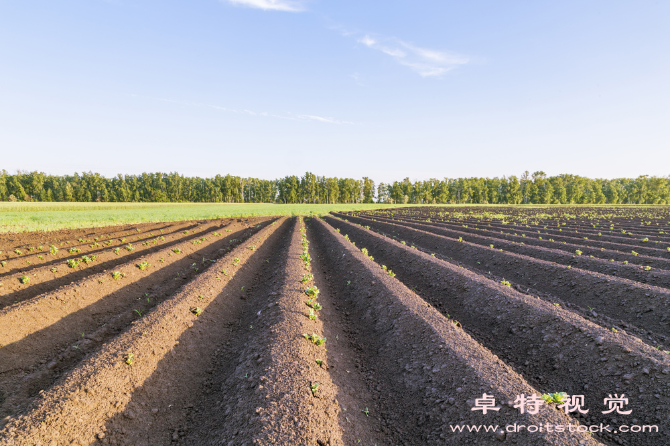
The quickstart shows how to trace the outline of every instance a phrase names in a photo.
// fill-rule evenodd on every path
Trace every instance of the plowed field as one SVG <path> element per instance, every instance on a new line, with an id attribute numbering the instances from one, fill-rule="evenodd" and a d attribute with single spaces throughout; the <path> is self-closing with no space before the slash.
<path id="1" fill-rule="evenodd" d="M 579 214 L 567 218 L 511 208 L 492 217 L 462 209 L 451 214 L 442 208 L 411 208 L 332 215 L 322 218 L 251 218 L 115 227 L 2 236 L 0 244 L 0 374 L 0 445 L 253 445 L 422 445 L 426 444 L 609 445 L 670 445 L 670 375 L 669 332 L 670 264 L 668 215 L 659 209 L 653 221 L 621 215 Z M 541 400 L 561 391 L 555 401 Z"/>

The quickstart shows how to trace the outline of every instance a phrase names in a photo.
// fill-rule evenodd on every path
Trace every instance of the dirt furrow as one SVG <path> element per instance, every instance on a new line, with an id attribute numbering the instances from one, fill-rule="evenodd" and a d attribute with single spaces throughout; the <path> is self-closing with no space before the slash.
<path id="1" fill-rule="evenodd" d="M 542 240 L 535 238 L 536 234 L 527 231 L 514 234 L 501 234 L 500 232 L 460 227 L 449 227 L 433 223 L 419 223 L 414 220 L 407 220 L 377 219 L 389 223 L 400 223 L 406 226 L 454 237 L 462 237 L 471 242 L 485 246 L 492 244 L 506 250 L 554 262 L 568 264 L 597 272 L 619 276 L 643 283 L 664 287 L 670 287 L 670 260 L 642 255 L 636 255 L 608 250 L 597 249 L 586 242 L 575 244 L 564 244 L 541 234 Z M 648 273 L 653 270 L 653 274 Z M 648 265 L 649 269 L 645 270 Z"/>
<path id="2" fill-rule="evenodd" d="M 252 294 L 254 314 L 245 319 L 244 330 L 232 352 L 218 359 L 212 378 L 215 391 L 205 406 L 196 409 L 196 413 L 209 415 L 208 419 L 185 436 L 184 444 L 255 444 L 264 445 L 287 444 L 296 445 L 343 444 L 337 416 L 339 409 L 335 400 L 336 389 L 330 379 L 325 366 L 325 346 L 316 346 L 303 337 L 303 333 L 323 333 L 320 318 L 309 319 L 305 286 L 301 281 L 303 274 L 308 274 L 301 259 L 301 234 L 299 220 L 295 220 L 280 249 L 275 251 L 270 263 L 260 274 Z M 315 361 L 323 357 L 323 368 Z"/>
<path id="3" fill-rule="evenodd" d="M 659 338 L 668 340 L 668 328 L 670 324 L 670 293 L 667 289 L 634 282 L 626 279 L 562 265 L 519 254 L 484 247 L 466 240 L 462 241 L 398 224 L 392 224 L 349 216 L 349 220 L 371 228 L 376 231 L 389 234 L 414 245 L 428 252 L 435 253 L 457 262 L 461 262 L 474 268 L 490 271 L 524 286 L 532 287 L 584 308 L 588 307 L 593 308 L 598 312 L 645 330 L 654 332 Z"/>
<path id="4" fill-rule="evenodd" d="M 630 253 L 634 251 L 652 258 L 668 259 L 669 253 L 666 248 L 668 245 L 659 243 L 637 241 L 630 238 L 616 237 L 611 237 L 603 235 L 599 236 L 597 234 L 577 232 L 562 228 L 561 231 L 539 227 L 530 228 L 525 226 L 516 226 L 492 224 L 490 229 L 498 231 L 502 230 L 514 233 L 519 233 L 519 238 L 521 233 L 531 236 L 543 236 L 548 239 L 551 238 L 558 242 L 564 242 L 574 244 L 587 244 L 593 247 L 600 248 L 604 248 L 613 251 L 620 251 L 623 253 Z M 432 225 L 469 232 L 475 232 L 475 228 L 463 228 L 464 223 L 456 222 L 431 222 Z M 587 239 L 583 238 L 588 235 Z M 539 235 L 537 231 L 541 231 Z"/>
<path id="5" fill-rule="evenodd" d="M 233 237 L 243 240 L 253 234 L 253 230 L 238 224 L 228 226 L 236 230 L 226 239 L 216 239 L 203 245 L 182 244 L 182 253 L 169 257 L 167 250 L 142 259 L 152 265 L 147 271 L 141 271 L 131 263 L 125 265 L 118 270 L 127 276 L 116 281 L 108 274 L 102 273 L 88 280 L 4 310 L 0 312 L 0 325 L 4 327 L 0 337 L 0 392 L 3 396 L 4 403 L 0 405 L 0 418 L 18 413 L 28 400 L 78 363 L 85 356 L 96 350 L 109 339 L 125 329 L 132 322 L 171 295 L 187 281 L 194 277 L 215 259 L 221 257 L 235 245 L 230 243 Z M 99 283 L 103 280 L 107 282 L 106 286 Z"/>
<path id="6" fill-rule="evenodd" d="M 361 369 L 368 374 L 378 414 L 371 414 L 381 420 L 386 438 L 383 444 L 463 444 L 475 441 L 493 444 L 496 438 L 507 439 L 518 444 L 595 444 L 595 440 L 587 435 L 567 432 L 561 435 L 554 432 L 516 433 L 504 432 L 506 425 L 548 423 L 567 425 L 573 421 L 559 411 L 546 407 L 534 415 L 517 411 L 508 404 L 519 395 L 538 394 L 522 378 L 438 311 L 385 272 L 323 222 L 315 219 L 309 227 L 314 229 L 316 250 L 328 275 L 328 287 L 335 296 L 344 314 L 358 330 L 351 337 L 357 346 Z M 494 396 L 501 407 L 498 412 L 485 414 L 472 409 L 476 399 L 484 393 Z M 498 425 L 503 431 L 474 434 L 459 431 L 453 427 L 466 424 Z"/>
<path id="7" fill-rule="evenodd" d="M 193 222 L 178 222 L 170 223 L 161 222 L 157 223 L 128 224 L 94 228 L 67 229 L 52 231 L 44 231 L 13 233 L 0 233 L 0 249 L 3 253 L 8 254 L 15 249 L 25 250 L 30 247 L 47 246 L 51 244 L 72 240 L 74 244 L 80 237 L 85 239 L 105 236 L 107 238 L 120 236 L 120 234 L 127 233 L 140 229 L 140 233 L 148 233 L 154 231 L 159 231 L 177 225 L 182 225 L 186 224 L 193 225 Z"/>
<path id="8" fill-rule="evenodd" d="M 107 269 L 113 268 L 118 265 L 168 247 L 172 247 L 185 241 L 197 239 L 202 237 L 204 233 L 223 228 L 225 224 L 230 224 L 231 220 L 222 220 L 208 223 L 195 229 L 180 231 L 169 234 L 155 236 L 141 244 L 129 239 L 121 245 L 114 248 L 107 247 L 93 250 L 84 254 L 78 253 L 45 265 L 40 265 L 27 271 L 16 271 L 4 278 L 0 290 L 0 308 L 35 297 L 40 294 Z M 23 283 L 22 277 L 28 277 L 28 281 Z"/>
<path id="9" fill-rule="evenodd" d="M 602 252 L 583 246 L 574 246 L 575 250 L 569 253 L 553 247 L 548 247 L 527 245 L 531 237 L 513 238 L 511 241 L 495 232 L 487 232 L 467 233 L 463 230 L 454 230 L 439 226 L 411 222 L 404 220 L 396 220 L 378 219 L 377 221 L 401 225 L 453 238 L 461 237 L 472 243 L 490 248 L 492 244 L 496 248 L 550 262 L 559 263 L 599 273 L 623 278 L 663 288 L 670 288 L 670 270 L 653 268 L 646 269 L 641 263 L 647 263 L 644 256 L 634 264 L 619 262 L 614 262 L 589 256 L 592 252 L 597 254 Z M 634 260 L 637 257 L 631 256 Z M 562 245 L 554 244 L 558 247 Z"/>
<path id="10" fill-rule="evenodd" d="M 35 246 L 22 246 L 17 248 L 21 254 L 17 254 L 14 250 L 3 252 L 5 265 L 0 262 L 0 278 L 4 278 L 13 274 L 20 273 L 28 274 L 32 270 L 36 268 L 54 265 L 83 254 L 96 254 L 108 248 L 124 247 L 121 238 L 137 244 L 154 238 L 176 234 L 184 230 L 191 230 L 200 225 L 196 223 L 186 222 L 178 225 L 162 226 L 155 230 L 137 232 L 135 228 L 122 231 L 114 231 L 113 234 L 119 237 L 113 237 L 105 234 L 99 235 L 90 235 L 71 241 L 55 241 Z M 71 249 L 79 250 L 75 253 L 68 255 Z M 54 246 L 58 250 L 54 253 L 50 252 Z"/>
<path id="11" fill-rule="evenodd" d="M 606 434 L 604 438 L 621 444 L 642 445 L 662 445 L 670 441 L 670 432 L 662 432 L 670 419 L 670 397 L 666 396 L 670 383 L 670 355 L 657 351 L 622 331 L 614 333 L 588 321 L 562 308 L 517 292 L 507 287 L 353 224 L 330 217 L 325 217 L 329 224 L 347 235 L 349 239 L 396 273 L 399 279 L 442 312 L 459 321 L 469 333 L 515 368 L 542 392 L 551 393 L 562 391 L 572 395 L 584 395 L 590 406 L 597 406 L 610 394 L 625 394 L 629 399 L 629 409 L 633 410 L 635 419 L 643 424 L 659 426 L 659 434 L 637 436 Z M 593 407 L 585 418 L 589 424 L 602 423 L 616 425 L 627 420 L 617 415 L 604 414 Z M 656 406 L 656 411 L 650 411 L 651 404 Z"/>
<path id="12" fill-rule="evenodd" d="M 234 298 L 228 285 L 249 260 L 257 264 L 263 262 L 260 252 L 269 239 L 276 240 L 276 228 L 286 226 L 275 222 L 256 233 L 252 239 L 254 249 L 249 249 L 246 243 L 236 248 L 205 270 L 168 300 L 164 301 L 143 317 L 132 324 L 127 331 L 105 344 L 101 350 L 84 361 L 36 399 L 30 412 L 17 418 L 12 418 L 0 433 L 0 444 L 33 445 L 42 442 L 57 444 L 89 444 L 99 440 L 106 442 L 105 424 L 118 413 L 131 420 L 137 417 L 134 406 L 127 407 L 135 392 L 140 390 L 146 381 L 157 374 L 160 365 L 168 364 L 183 350 L 176 347 L 187 331 L 196 334 L 189 345 L 210 345 L 208 333 L 202 331 L 198 315 L 207 315 L 211 304 L 219 305 Z M 156 414 L 149 408 L 144 408 L 152 417 Z M 213 322 L 204 317 L 205 324 Z M 189 331 L 197 323 L 197 329 Z M 170 410 L 164 407 L 158 410 Z"/>

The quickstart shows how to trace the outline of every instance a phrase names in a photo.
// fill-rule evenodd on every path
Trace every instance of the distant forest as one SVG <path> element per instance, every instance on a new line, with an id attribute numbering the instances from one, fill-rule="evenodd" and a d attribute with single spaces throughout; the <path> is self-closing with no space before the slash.
<path id="1" fill-rule="evenodd" d="M 500 178 L 446 178 L 411 182 L 409 178 L 391 183 L 376 183 L 369 178 L 355 179 L 318 176 L 308 172 L 301 177 L 289 176 L 274 180 L 268 180 L 227 175 L 210 178 L 188 177 L 175 173 L 144 173 L 140 175 L 118 175 L 110 179 L 92 172 L 62 176 L 55 176 L 37 172 L 19 172 L 13 175 L 2 170 L 0 177 L 0 201 L 86 202 L 182 202 L 261 203 L 404 203 L 445 204 L 449 203 L 474 204 L 670 204 L 670 177 L 652 177 L 645 175 L 637 178 L 593 179 L 567 174 L 549 177 L 542 171 Z"/>

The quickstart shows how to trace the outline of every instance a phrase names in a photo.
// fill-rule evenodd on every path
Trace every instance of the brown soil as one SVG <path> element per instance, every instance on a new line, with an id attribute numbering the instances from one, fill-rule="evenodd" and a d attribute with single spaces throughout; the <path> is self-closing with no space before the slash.
<path id="1" fill-rule="evenodd" d="M 447 225 L 469 218 L 477 233 L 435 224 L 438 214 L 427 211 L 398 210 L 396 224 L 379 219 L 395 217 L 387 211 L 337 219 L 247 219 L 143 225 L 60 232 L 56 234 L 25 234 L 0 236 L 0 246 L 13 250 L 36 245 L 32 253 L 10 254 L 0 277 L 0 337 L 0 445 L 370 445 L 482 444 L 555 445 L 667 445 L 669 417 L 670 355 L 643 343 L 668 337 L 667 287 L 659 286 L 668 271 L 656 271 L 655 283 L 625 277 L 628 266 L 601 267 L 598 259 L 566 257 L 566 251 L 533 244 L 513 252 L 512 239 L 497 237 L 480 218 L 461 216 Z M 544 405 L 535 416 L 512 407 L 515 396 L 564 391 L 585 396 L 588 415 L 570 417 L 552 405 Z M 512 425 L 658 424 L 660 432 L 593 435 L 577 432 L 506 432 L 500 429 Z M 601 414 L 601 403 L 608 393 L 626 393 L 631 416 Z M 557 223 L 540 211 L 509 209 L 504 211 L 519 222 L 533 227 Z M 483 393 L 494 396 L 500 411 L 485 414 L 472 408 Z M 589 218 L 577 218 L 560 227 L 588 231 Z M 635 232 L 640 222 L 621 216 L 615 226 Z M 91 264 L 68 268 L 67 259 L 98 256 Z M 500 252 L 483 244 L 489 237 L 511 245 Z M 498 426 L 498 430 L 469 432 L 467 425 Z M 326 337 L 324 345 L 315 345 L 302 335 Z M 54 256 L 46 249 L 58 239 L 59 252 Z M 318 298 L 307 297 L 307 287 L 318 287 Z M 654 242 L 664 236 L 645 226 Z M 136 266 L 143 260 L 152 265 L 143 271 Z M 22 275 L 31 275 L 30 283 L 20 284 Z M 65 250 L 76 245 L 82 252 L 70 253 Z M 127 274 L 114 281 L 114 270 Z M 602 217 L 598 231 L 610 224 Z M 122 250 L 131 240 L 135 251 Z M 511 288 L 499 283 L 506 276 Z M 596 311 L 584 310 L 595 302 Z"/>
<path id="2" fill-rule="evenodd" d="M 408 223 L 394 224 L 348 216 L 350 220 L 421 248 L 426 252 L 435 253 L 446 259 L 468 265 L 503 277 L 512 282 L 548 293 L 564 301 L 573 303 L 584 308 L 593 308 L 598 312 L 621 321 L 628 325 L 654 333 L 658 339 L 669 340 L 668 325 L 670 321 L 670 289 L 652 286 L 610 275 L 582 270 L 527 256 L 498 250 L 494 244 L 494 249 L 441 234 L 443 230 L 436 227 L 430 232 L 410 227 L 417 225 Z"/>
<path id="3" fill-rule="evenodd" d="M 662 386 L 656 380 L 670 370 L 670 357 L 644 344 L 637 339 L 622 332 L 615 334 L 552 304 L 519 293 L 501 284 L 496 284 L 485 277 L 465 271 L 454 265 L 350 223 L 327 217 L 327 221 L 361 247 L 366 247 L 376 261 L 392 269 L 401 281 L 415 290 L 424 299 L 463 324 L 465 330 L 529 379 L 542 393 L 552 393 L 561 389 L 569 394 L 584 394 L 589 401 L 597 401 L 604 398 L 603 389 L 620 392 L 629 387 L 632 379 L 648 393 L 625 392 L 637 401 L 637 413 L 644 413 L 646 402 L 662 392 Z M 656 444 L 660 441 L 668 441 L 668 437 L 647 438 L 630 443 L 624 435 L 605 438 L 621 440 L 620 444 Z M 659 410 L 644 423 L 661 422 L 670 416 L 670 403 L 659 403 L 667 410 Z M 593 423 L 615 424 L 617 420 L 593 411 L 585 421 Z M 644 375 L 643 370 L 654 371 Z"/>

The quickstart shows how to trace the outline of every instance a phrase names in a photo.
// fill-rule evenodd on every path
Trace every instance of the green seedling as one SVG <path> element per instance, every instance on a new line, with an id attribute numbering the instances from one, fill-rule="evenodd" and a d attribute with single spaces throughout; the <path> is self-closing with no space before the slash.
<path id="1" fill-rule="evenodd" d="M 18 255 L 22 255 L 22 251 L 18 250 L 20 249 L 15 249 L 15 250 L 14 252 Z"/>
<path id="2" fill-rule="evenodd" d="M 53 267 L 49 270 L 53 273 L 56 273 L 57 272 L 57 268 L 56 267 Z"/>
<path id="3" fill-rule="evenodd" d="M 247 248 L 252 251 L 252 252 L 256 250 L 256 246 L 254 245 L 250 246 Z"/>
<path id="4" fill-rule="evenodd" d="M 318 391 L 319 386 L 320 385 L 315 383 L 310 385 L 310 389 L 312 393 L 313 396 L 315 396 L 317 391 Z"/>
<path id="5" fill-rule="evenodd" d="M 308 316 L 310 320 L 315 320 L 316 318 L 316 314 L 315 314 L 313 309 L 310 309 L 309 312 Z"/>
<path id="6" fill-rule="evenodd" d="M 644 269 L 644 271 L 650 271 L 652 268 L 649 266 L 645 266 Z"/>
<path id="7" fill-rule="evenodd" d="M 511 283 L 510 282 L 505 280 L 504 278 L 501 282 L 501 284 L 502 284 L 508 287 L 511 287 Z"/>
<path id="8" fill-rule="evenodd" d="M 581 250 L 577 250 L 574 252 L 578 255 L 582 255 L 582 251 Z"/>
<path id="9" fill-rule="evenodd" d="M 190 310 L 190 312 L 194 314 L 195 316 L 199 316 L 202 312 L 203 310 L 199 307 L 192 307 Z"/>
<path id="10" fill-rule="evenodd" d="M 145 270 L 151 265 L 146 261 L 144 261 L 140 263 L 136 266 L 141 270 Z"/>
<path id="11" fill-rule="evenodd" d="M 644 238 L 640 241 L 644 242 L 648 242 L 650 240 L 648 238 Z"/>
<path id="12" fill-rule="evenodd" d="M 305 291 L 305 293 L 308 297 L 312 298 L 316 298 L 320 292 L 319 289 L 315 286 L 312 287 L 308 287 Z"/>
<path id="13" fill-rule="evenodd" d="M 82 261 L 86 264 L 88 264 L 93 260 L 87 256 L 82 256 L 81 261 Z"/>
<path id="14" fill-rule="evenodd" d="M 395 277 L 396 275 L 397 274 L 393 273 L 393 271 L 389 269 L 387 272 L 388 275 L 392 277 Z"/>
<path id="15" fill-rule="evenodd" d="M 636 256 L 640 255 L 636 252 L 634 251 L 630 252 L 632 253 L 632 255 Z"/>
<path id="16" fill-rule="evenodd" d="M 319 359 L 316 359 L 316 363 L 321 367 L 323 364 L 323 360 Z"/>
<path id="17" fill-rule="evenodd" d="M 626 260 L 626 261 L 623 262 L 623 264 L 627 264 L 626 265 L 630 263 Z"/>
<path id="18" fill-rule="evenodd" d="M 366 417 L 370 416 L 369 415 L 369 410 L 367 407 L 363 410 L 361 411 L 366 414 Z"/>
<path id="19" fill-rule="evenodd" d="M 116 271 L 112 273 L 112 277 L 114 280 L 118 280 L 123 277 L 122 273 L 118 271 Z"/>
<path id="20" fill-rule="evenodd" d="M 404 241 L 399 242 L 404 245 L 406 245 L 406 242 Z"/>
<path id="21" fill-rule="evenodd" d="M 50 253 L 55 256 L 58 252 L 58 248 L 56 246 L 52 245 L 51 245 L 50 249 Z"/>
<path id="22" fill-rule="evenodd" d="M 305 283 L 313 279 L 313 275 L 311 274 L 304 274 L 301 281 L 303 283 Z"/>
<path id="23" fill-rule="evenodd" d="M 567 398 L 567 393 L 563 392 L 558 392 L 556 393 L 552 393 L 544 394 L 540 397 L 548 404 L 562 404 L 564 403 L 566 398 Z"/>
<path id="24" fill-rule="evenodd" d="M 20 279 L 19 279 L 22 284 L 26 284 L 29 283 L 31 277 L 23 275 Z"/>
<path id="25" fill-rule="evenodd" d="M 75 247 L 73 247 L 69 249 L 68 252 L 72 254 L 79 253 L 81 250 Z"/>
<path id="26" fill-rule="evenodd" d="M 70 259 L 68 260 L 67 261 L 67 265 L 71 268 L 76 268 L 80 262 L 76 259 Z"/>
<path id="27" fill-rule="evenodd" d="M 302 335 L 306 339 L 310 341 L 317 346 L 321 346 L 322 345 L 326 342 L 326 338 L 324 337 L 320 337 L 319 335 L 312 333 L 312 335 L 304 334 Z"/>
<path id="28" fill-rule="evenodd" d="M 434 253 L 431 254 L 432 257 L 436 257 L 436 254 Z"/>
<path id="29" fill-rule="evenodd" d="M 142 311 L 138 309 L 134 309 L 133 311 L 137 313 L 140 318 L 142 315 Z"/>
<path id="30" fill-rule="evenodd" d="M 124 360 L 127 365 L 132 365 L 134 358 L 134 354 L 132 353 L 127 353 L 129 354 L 125 355 Z"/>
<path id="31" fill-rule="evenodd" d="M 131 243 L 129 243 L 125 248 L 126 250 L 130 252 L 134 251 L 135 248 L 133 247 Z"/>
<path id="32" fill-rule="evenodd" d="M 181 253 L 181 252 L 180 248 L 176 248 L 172 250 L 175 254 L 177 254 Z"/>
<path id="33" fill-rule="evenodd" d="M 233 265 L 235 265 L 235 266 L 240 264 L 240 259 L 238 258 L 234 258 L 233 261 Z"/>

